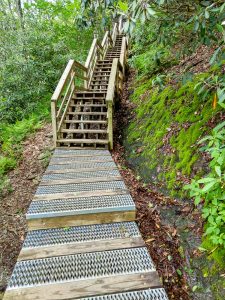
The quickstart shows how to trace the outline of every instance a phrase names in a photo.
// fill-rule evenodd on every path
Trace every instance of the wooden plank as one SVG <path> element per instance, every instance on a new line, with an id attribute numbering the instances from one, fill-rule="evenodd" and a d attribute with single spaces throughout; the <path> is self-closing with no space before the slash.
<path id="1" fill-rule="evenodd" d="M 121 189 L 117 190 L 100 190 L 88 192 L 75 192 L 63 193 L 47 194 L 35 195 L 33 199 L 33 201 L 48 200 L 62 199 L 77 198 L 97 196 L 112 195 L 120 195 L 129 193 L 130 192 L 126 189 Z"/>
<path id="2" fill-rule="evenodd" d="M 69 61 L 63 73 L 55 90 L 51 99 L 53 101 L 57 101 L 60 96 L 61 93 L 70 75 L 70 73 L 74 65 L 74 60 L 69 60 Z"/>
<path id="3" fill-rule="evenodd" d="M 87 144 L 108 144 L 108 140 L 92 139 L 58 139 L 57 142 L 60 143 L 65 143 L 80 144 L 80 143 L 82 144 L 86 143 Z"/>
<path id="4" fill-rule="evenodd" d="M 93 115 L 100 116 L 105 116 L 108 114 L 105 112 L 69 112 L 66 114 L 71 115 L 88 115 L 95 116 Z"/>
<path id="5" fill-rule="evenodd" d="M 158 276 L 156 270 L 151 272 L 147 272 L 141 273 L 120 275 L 114 276 L 102 277 L 93 279 L 79 280 L 68 282 L 55 283 L 46 285 L 42 285 L 31 287 L 22 288 L 7 290 L 5 294 L 4 300 L 60 300 L 77 299 L 90 296 L 116 293 L 142 289 L 155 288 L 162 287 Z"/>
<path id="6" fill-rule="evenodd" d="M 116 165 L 111 167 L 106 167 L 90 168 L 81 168 L 71 169 L 55 170 L 47 170 L 46 169 L 45 174 L 57 174 L 62 173 L 79 172 L 91 172 L 105 170 L 113 170 L 117 169 Z M 85 148 L 79 148 L 83 150 Z M 71 146 L 70 149 L 73 149 Z M 93 148 L 93 149 L 97 150 L 94 148 Z M 73 148 L 76 149 L 78 148 Z"/>
<path id="7" fill-rule="evenodd" d="M 57 180 L 49 180 L 41 181 L 40 186 L 58 185 L 67 184 L 87 183 L 100 182 L 110 181 L 114 181 L 123 180 L 121 176 L 115 176 L 111 177 L 99 177 L 85 178 L 75 179 Z"/>
<path id="8" fill-rule="evenodd" d="M 22 248 L 18 258 L 18 261 L 43 258 L 56 256 L 69 255 L 83 253 L 112 250 L 128 248 L 144 247 L 145 243 L 141 237 L 134 237 L 132 238 L 108 239 L 102 240 L 81 242 L 47 246 L 42 247 L 30 248 Z"/>
<path id="9" fill-rule="evenodd" d="M 95 129 L 61 129 L 61 132 L 70 133 L 82 133 L 80 134 L 89 133 L 98 133 L 102 134 L 107 133 L 107 130 Z"/>
<path id="10" fill-rule="evenodd" d="M 132 211 L 119 211 L 102 213 L 75 215 L 71 216 L 53 217 L 49 218 L 31 219 L 27 219 L 28 230 L 50 229 L 51 228 L 61 228 L 73 226 L 78 226 L 98 224 L 112 223 L 117 222 L 134 221 L 136 216 L 136 211 L 134 210 Z"/>
<path id="11" fill-rule="evenodd" d="M 95 121 L 87 120 L 64 120 L 64 123 L 72 123 L 77 124 L 81 123 L 96 124 L 107 124 L 107 121 L 99 121 L 95 120 L 97 121 L 93 120 Z M 61 146 L 60 148 L 62 148 Z M 68 147 L 67 148 L 68 150 Z"/>
<path id="12" fill-rule="evenodd" d="M 76 164 L 83 164 L 98 163 L 113 162 L 113 160 L 111 156 L 107 156 L 107 159 L 103 160 L 102 160 L 99 158 L 98 160 L 82 161 L 70 161 L 72 160 L 64 161 L 55 161 L 51 160 L 49 164 L 50 165 L 59 165 Z M 96 139 L 95 141 L 97 141 Z"/>

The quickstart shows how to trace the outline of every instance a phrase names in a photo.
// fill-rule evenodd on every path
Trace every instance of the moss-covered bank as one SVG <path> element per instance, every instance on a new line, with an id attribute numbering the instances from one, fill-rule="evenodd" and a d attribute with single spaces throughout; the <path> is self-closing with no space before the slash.
<path id="1" fill-rule="evenodd" d="M 135 105 L 135 116 L 128 128 L 125 143 L 129 144 L 129 156 L 133 159 L 138 159 L 138 169 L 144 179 L 148 182 L 153 180 L 162 183 L 162 186 L 172 195 L 182 195 L 182 187 L 186 178 L 200 176 L 205 172 L 205 162 L 199 149 L 198 140 L 209 131 L 209 123 L 218 112 L 218 110 L 212 108 L 212 96 L 209 96 L 203 101 L 194 88 L 201 79 L 209 77 L 209 73 L 203 73 L 194 77 L 183 85 L 168 85 L 162 91 L 157 87 L 152 86 L 152 78 L 141 82 L 134 82 L 131 100 Z"/>

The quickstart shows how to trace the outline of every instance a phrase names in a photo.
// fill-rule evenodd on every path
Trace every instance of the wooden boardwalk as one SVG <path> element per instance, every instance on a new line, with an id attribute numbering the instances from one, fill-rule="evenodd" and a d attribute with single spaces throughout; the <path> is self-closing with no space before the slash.
<path id="1" fill-rule="evenodd" d="M 152 261 L 135 222 L 135 205 L 125 185 L 108 149 L 113 147 L 113 107 L 122 89 L 122 82 L 125 72 L 127 39 L 121 33 L 120 29 L 121 25 L 115 24 L 112 33 L 106 32 L 101 45 L 95 37 L 92 44 L 85 66 L 71 59 L 68 64 L 52 97 L 52 119 L 54 139 L 56 148 L 27 213 L 28 232 L 4 296 L 4 300 L 70 300 L 74 299 L 101 300 L 168 300 Z M 84 85 L 77 87 L 76 78 L 84 80 Z M 82 73 L 76 72 L 78 68 Z"/>

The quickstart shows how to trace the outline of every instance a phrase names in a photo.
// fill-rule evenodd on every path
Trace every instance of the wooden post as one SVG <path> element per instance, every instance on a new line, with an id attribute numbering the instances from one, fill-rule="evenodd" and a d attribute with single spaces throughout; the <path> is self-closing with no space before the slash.
<path id="1" fill-rule="evenodd" d="M 56 101 L 51 101 L 51 109 L 52 121 L 53 137 L 54 147 L 58 146 L 57 145 L 57 122 L 56 117 L 57 113 L 56 108 Z"/>
<path id="2" fill-rule="evenodd" d="M 126 60 L 125 62 L 126 52 L 126 37 L 123 37 L 122 42 L 122 44 L 120 56 L 120 62 L 122 66 L 123 70 L 123 76 L 125 73 L 125 68 Z"/>
<path id="3" fill-rule="evenodd" d="M 112 100 L 107 102 L 107 107 L 108 123 L 108 131 L 109 147 L 111 151 L 113 148 L 113 102 Z"/>

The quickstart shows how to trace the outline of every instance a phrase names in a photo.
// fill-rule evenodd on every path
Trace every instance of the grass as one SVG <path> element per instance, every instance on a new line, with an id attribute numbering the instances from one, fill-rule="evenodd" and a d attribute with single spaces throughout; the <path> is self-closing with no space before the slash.
<path id="1" fill-rule="evenodd" d="M 14 124 L 0 123 L 0 141 L 1 145 L 0 156 L 0 194 L 4 189 L 10 190 L 9 186 L 9 182 L 7 176 L 7 172 L 15 168 L 17 165 L 21 157 L 23 146 L 22 148 L 21 142 L 25 139 L 31 134 L 42 127 L 45 122 L 50 122 L 50 100 L 46 97 L 38 106 L 36 112 L 29 117 L 15 123 Z"/>

